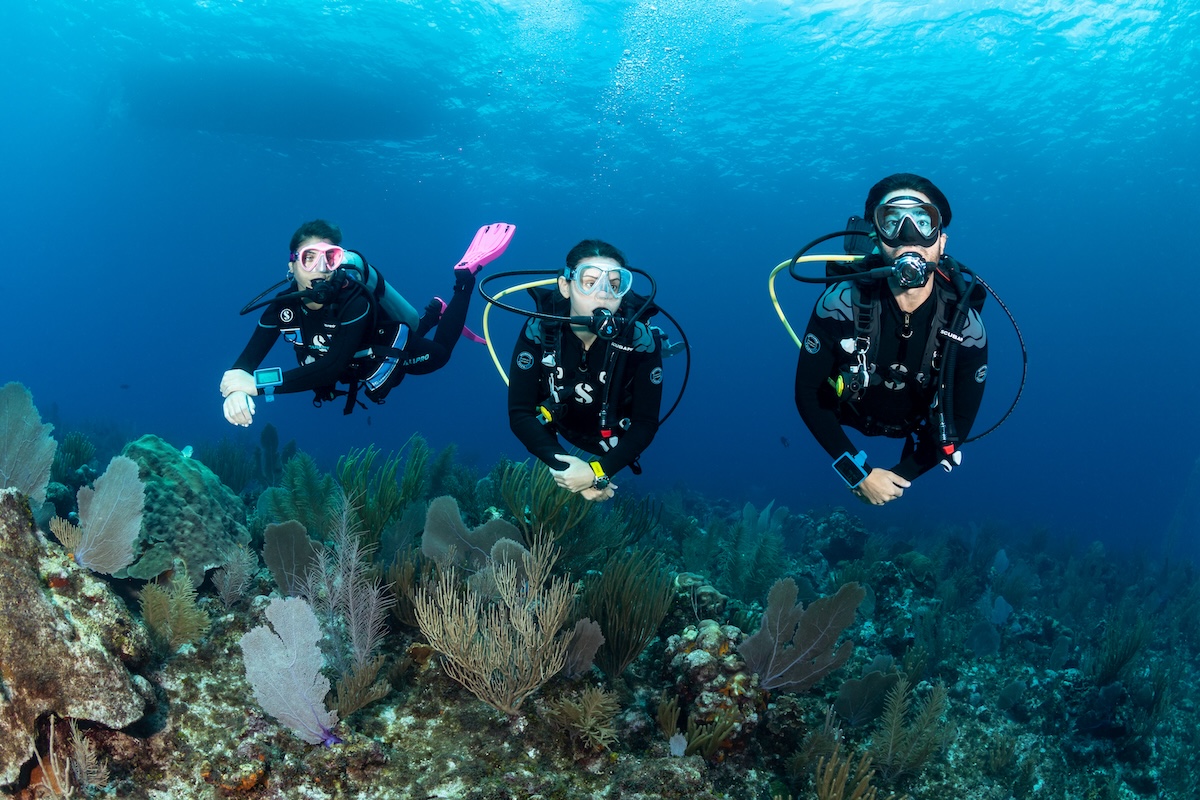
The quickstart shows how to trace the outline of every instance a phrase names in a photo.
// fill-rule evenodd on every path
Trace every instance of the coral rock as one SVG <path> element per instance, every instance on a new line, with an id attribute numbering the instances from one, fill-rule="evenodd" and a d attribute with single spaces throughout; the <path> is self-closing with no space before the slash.
<path id="1" fill-rule="evenodd" d="M 144 631 L 105 583 L 77 567 L 58 548 L 52 546 L 36 531 L 26 498 L 15 490 L 0 491 L 0 688 L 0 785 L 17 781 L 23 763 L 34 756 L 31 740 L 38 717 L 53 712 L 60 716 L 96 722 L 111 728 L 123 728 L 142 717 L 147 702 L 145 681 L 136 682 L 126 666 L 141 663 L 149 653 Z"/>
<path id="2" fill-rule="evenodd" d="M 674 580 L 674 584 L 677 594 L 682 596 L 688 600 L 696 612 L 710 618 L 720 618 L 724 616 L 729 598 L 707 582 L 703 576 L 693 572 L 683 572 L 678 574 Z"/>
<path id="3" fill-rule="evenodd" d="M 696 626 L 689 626 L 680 634 L 669 637 L 665 656 L 668 661 L 670 674 L 674 676 L 681 706 L 687 716 L 702 724 L 712 723 L 724 713 L 740 721 L 743 733 L 757 720 L 756 707 L 761 696 L 757 684 L 737 650 L 737 645 L 744 635 L 736 626 L 718 624 L 713 620 L 703 620 Z"/>

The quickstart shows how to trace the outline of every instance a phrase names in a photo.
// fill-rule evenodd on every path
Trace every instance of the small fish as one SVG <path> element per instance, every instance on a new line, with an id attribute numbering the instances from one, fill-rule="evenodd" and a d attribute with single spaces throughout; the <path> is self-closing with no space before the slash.
<path id="1" fill-rule="evenodd" d="M 786 436 L 781 436 L 780 439 L 782 446 L 786 448 L 790 447 L 790 443 Z"/>
<path id="2" fill-rule="evenodd" d="M 193 447 L 190 445 L 186 445 L 181 451 L 181 455 L 185 458 L 190 458 L 193 453 Z"/>

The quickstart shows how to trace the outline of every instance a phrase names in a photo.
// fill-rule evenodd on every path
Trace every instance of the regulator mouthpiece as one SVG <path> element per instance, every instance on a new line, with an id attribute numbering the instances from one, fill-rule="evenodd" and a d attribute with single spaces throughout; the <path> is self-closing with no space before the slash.
<path id="1" fill-rule="evenodd" d="M 336 298 L 341 287 L 340 282 L 336 282 L 330 279 L 317 279 L 313 281 L 311 288 L 301 293 L 301 296 L 305 301 L 323 305 L 333 302 Z"/>
<path id="2" fill-rule="evenodd" d="M 904 289 L 923 287 L 928 281 L 931 271 L 929 263 L 921 256 L 914 252 L 904 252 L 892 263 L 892 275 L 898 285 Z"/>

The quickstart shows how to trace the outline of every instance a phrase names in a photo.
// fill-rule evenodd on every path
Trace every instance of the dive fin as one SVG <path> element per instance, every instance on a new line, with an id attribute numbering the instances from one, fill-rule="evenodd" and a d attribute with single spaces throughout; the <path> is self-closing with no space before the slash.
<path id="1" fill-rule="evenodd" d="M 494 223 L 482 227 L 478 230 L 470 246 L 459 263 L 455 265 L 455 270 L 469 270 L 473 275 L 485 265 L 501 255 L 505 251 L 515 232 L 515 225 L 504 223 Z"/>

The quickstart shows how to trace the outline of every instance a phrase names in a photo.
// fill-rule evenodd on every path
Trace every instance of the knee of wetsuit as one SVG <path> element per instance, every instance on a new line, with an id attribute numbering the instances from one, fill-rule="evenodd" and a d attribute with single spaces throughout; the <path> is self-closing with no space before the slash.
<path id="1" fill-rule="evenodd" d="M 420 318 L 415 333 L 418 338 L 422 338 L 437 325 L 440 320 L 443 310 L 443 304 L 440 299 L 434 298 L 427 306 Z"/>

